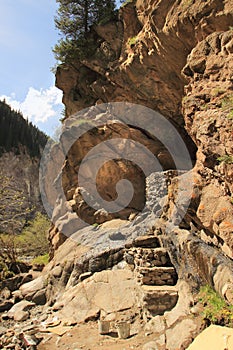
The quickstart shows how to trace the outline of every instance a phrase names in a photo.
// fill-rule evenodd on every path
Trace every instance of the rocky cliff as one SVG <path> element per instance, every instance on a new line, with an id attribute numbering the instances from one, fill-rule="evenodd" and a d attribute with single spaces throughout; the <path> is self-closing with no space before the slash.
<path id="1" fill-rule="evenodd" d="M 196 162 L 195 166 L 196 182 L 192 212 L 190 220 L 210 239 L 213 244 L 219 245 L 228 256 L 232 257 L 232 168 L 232 47 L 233 43 L 232 20 L 232 5 L 230 1 L 143 1 L 131 1 L 120 9 L 118 21 L 101 26 L 94 26 L 92 35 L 98 36 L 99 47 L 93 57 L 80 61 L 76 61 L 71 65 L 62 65 L 57 69 L 56 84 L 63 92 L 63 101 L 66 107 L 67 118 L 78 111 L 95 104 L 117 101 L 129 101 L 149 107 L 160 112 L 174 124 L 182 136 Z M 168 169 L 173 167 L 161 156 Z M 141 142 L 140 135 L 135 138 Z M 73 155 L 78 155 L 74 150 Z"/>
<path id="2" fill-rule="evenodd" d="M 74 324 L 99 320 L 110 320 L 113 331 L 120 320 L 129 324 L 137 342 L 110 342 L 109 338 L 95 338 L 90 344 L 87 338 L 93 334 L 91 327 L 80 341 L 85 342 L 84 348 L 109 348 L 120 349 L 126 346 L 145 349 L 186 349 L 201 328 L 199 306 L 194 297 L 201 286 L 208 284 L 222 296 L 228 304 L 233 304 L 233 211 L 232 196 L 233 158 L 232 139 L 233 83 L 232 76 L 233 40 L 233 5 L 231 0 L 220 1 L 164 0 L 129 1 L 119 10 L 119 19 L 108 24 L 93 27 L 91 34 L 99 45 L 93 57 L 58 66 L 55 83 L 62 91 L 66 112 L 60 144 L 53 147 L 45 167 L 44 187 L 53 222 L 50 236 L 53 258 L 37 280 L 15 287 L 18 300 L 27 299 L 36 304 L 45 303 L 48 321 L 47 326 L 60 324 L 58 331 L 65 331 L 68 325 L 74 326 L 72 337 L 77 329 L 82 333 L 83 327 Z M 93 174 L 97 175 L 95 184 L 98 192 L 107 203 L 117 200 L 117 184 L 123 179 L 129 179 L 135 191 L 131 200 L 122 211 L 106 211 L 91 195 Z M 188 149 L 189 157 L 181 151 L 176 133 L 181 136 L 183 148 Z M 150 152 L 151 159 L 144 150 L 139 152 L 135 143 L 145 146 Z M 125 158 L 133 149 L 134 163 Z M 61 338 L 65 343 L 62 348 L 67 349 L 68 335 Z M 122 186 L 124 195 L 130 186 Z M 88 154 L 94 162 L 90 168 Z M 53 347 L 54 338 L 46 344 Z M 104 160 L 102 167 L 98 168 L 100 160 Z M 97 154 L 90 153 L 97 146 Z M 135 141 L 128 146 L 128 139 Z M 159 161 L 152 167 L 155 158 Z M 160 115 L 166 118 L 161 122 Z M 10 318 L 18 317 L 11 313 Z"/>

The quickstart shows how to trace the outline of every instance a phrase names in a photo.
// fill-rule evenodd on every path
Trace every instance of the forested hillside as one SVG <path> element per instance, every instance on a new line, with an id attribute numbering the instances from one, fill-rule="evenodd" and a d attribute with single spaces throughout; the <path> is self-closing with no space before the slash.
<path id="1" fill-rule="evenodd" d="M 14 150 L 15 153 L 19 153 L 23 149 L 32 157 L 39 157 L 43 148 L 47 141 L 47 136 L 36 127 L 32 123 L 25 119 L 21 113 L 13 110 L 5 101 L 0 101 L 0 154 Z"/>

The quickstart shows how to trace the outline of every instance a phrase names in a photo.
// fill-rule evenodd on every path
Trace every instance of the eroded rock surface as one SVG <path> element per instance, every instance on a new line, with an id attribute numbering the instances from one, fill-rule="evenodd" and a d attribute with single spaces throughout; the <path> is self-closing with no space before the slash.
<path id="1" fill-rule="evenodd" d="M 103 103 L 127 101 L 140 104 L 162 113 L 180 132 L 196 163 L 194 169 L 187 173 L 177 171 L 157 172 L 143 178 L 142 174 L 136 175 L 136 168 L 122 159 L 104 165 L 97 180 L 98 188 L 104 198 L 115 199 L 116 194 L 109 184 L 117 182 L 121 176 L 128 175 L 138 189 L 126 215 L 117 221 L 114 215 L 86 207 L 80 196 L 80 188 L 77 178 L 80 162 L 90 149 L 110 138 L 131 138 L 146 145 L 167 169 L 173 169 L 170 155 L 156 139 L 129 124 L 119 127 L 119 119 L 107 126 L 109 115 L 102 116 L 105 121 L 100 128 L 95 128 L 87 133 L 69 149 L 63 165 L 63 176 L 56 180 L 63 180 L 64 198 L 59 197 L 53 215 L 55 225 L 51 231 L 52 253 L 54 257 L 42 273 L 44 282 L 35 292 L 45 291 L 51 314 L 58 313 L 68 324 L 107 316 L 114 320 L 115 314 L 128 317 L 136 332 L 140 332 L 141 326 L 149 338 L 139 343 L 142 349 L 186 349 L 200 329 L 197 316 L 192 315 L 193 297 L 201 285 L 208 283 L 229 303 L 233 303 L 232 222 L 232 90 L 232 40 L 233 6 L 231 0 L 186 1 L 136 0 L 123 7 L 118 21 L 93 28 L 99 39 L 99 47 L 95 55 L 82 61 L 76 60 L 71 66 L 63 64 L 57 69 L 56 84 L 64 92 L 63 99 L 66 106 L 65 127 L 73 123 L 72 114 L 97 103 L 101 116 Z M 77 212 L 99 224 L 85 227 L 76 225 Z M 72 235 L 68 238 L 61 233 L 71 228 Z M 60 149 L 55 147 L 52 156 L 56 156 Z M 137 277 L 146 284 L 142 286 L 137 283 Z M 135 310 L 135 305 L 140 305 L 140 315 Z M 92 116 L 84 113 L 87 118 L 89 123 Z M 50 168 L 48 174 L 52 176 L 54 169 Z M 121 314 L 123 308 L 127 309 L 126 315 Z M 52 192 L 53 202 L 58 197 Z M 62 171 L 58 166 L 58 175 Z M 145 205 L 141 213 L 141 205 Z M 183 178 L 182 186 L 178 187 Z M 191 192 L 189 185 L 191 179 Z"/>

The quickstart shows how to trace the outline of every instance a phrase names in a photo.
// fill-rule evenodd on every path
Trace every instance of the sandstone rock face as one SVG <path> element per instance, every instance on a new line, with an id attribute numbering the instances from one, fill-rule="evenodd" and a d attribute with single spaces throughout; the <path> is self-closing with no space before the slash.
<path id="1" fill-rule="evenodd" d="M 212 237 L 212 243 L 217 241 L 225 253 L 233 258 L 233 241 L 232 234 L 233 223 L 232 219 L 233 215 L 232 197 L 233 191 L 233 166 L 232 162 L 233 146 L 232 126 L 233 96 L 233 82 L 232 78 L 233 60 L 232 44 L 233 42 L 233 32 L 230 30 L 225 32 L 215 33 L 210 35 L 193 49 L 188 58 L 187 63 L 183 71 L 189 82 L 185 89 L 187 94 L 183 101 L 183 108 L 187 130 L 195 142 L 198 146 L 196 171 L 201 175 L 199 186 L 201 189 L 200 197 L 196 213 L 197 218 Z"/>
<path id="2" fill-rule="evenodd" d="M 64 125 L 72 124 L 72 114 L 97 103 L 100 116 L 103 112 L 101 104 L 113 101 L 126 101 L 141 104 L 160 112 L 177 127 L 196 162 L 193 172 L 167 174 L 156 172 L 145 178 L 136 172 L 137 168 L 123 160 L 106 163 L 97 178 L 97 187 L 105 199 L 115 199 L 114 185 L 121 176 L 129 175 L 138 190 L 130 206 L 131 213 L 121 217 L 126 220 L 120 227 L 102 226 L 102 222 L 116 218 L 101 210 L 90 210 L 83 201 L 81 188 L 77 180 L 80 163 L 90 149 L 105 141 L 109 137 L 131 138 L 147 146 L 160 161 L 167 165 L 166 169 L 173 169 L 169 153 L 165 153 L 159 158 L 160 151 L 165 151 L 155 138 L 129 125 L 119 126 L 119 121 L 116 117 L 112 124 L 93 129 L 72 145 L 64 164 L 62 177 L 66 203 L 71 208 L 69 214 L 64 215 L 61 200 L 56 208 L 55 217 L 60 219 L 60 227 L 71 225 L 75 212 L 99 221 L 99 226 L 81 228 L 60 246 L 65 239 L 59 236 L 59 226 L 54 228 L 52 234 L 57 249 L 54 259 L 46 269 L 45 273 L 55 272 L 48 282 L 47 292 L 50 302 L 64 319 L 70 323 L 99 318 L 102 309 L 106 314 L 119 310 L 126 300 L 120 300 L 111 289 L 114 284 L 117 292 L 116 280 L 121 284 L 117 277 L 124 255 L 129 271 L 122 271 L 124 283 L 123 292 L 128 295 L 125 287 L 129 285 L 136 293 L 143 305 L 144 318 L 155 335 L 154 341 L 147 347 L 175 349 L 186 348 L 199 330 L 188 310 L 192 301 L 186 289 L 178 286 L 185 280 L 192 292 L 196 291 L 200 285 L 208 283 L 231 304 L 233 291 L 232 240 L 232 109 L 232 30 L 233 12 L 232 1 L 166 1 L 138 0 L 123 7 L 118 21 L 93 28 L 100 38 L 100 46 L 97 54 L 81 62 L 77 60 L 72 67 L 64 64 L 57 69 L 56 85 L 64 91 L 63 99 L 66 106 L 66 118 Z M 138 292 L 140 286 L 133 281 L 131 272 L 135 267 L 140 273 L 144 291 Z M 187 187 L 179 188 L 181 179 L 187 184 L 192 176 L 193 188 L 187 201 Z M 108 296 L 111 290 L 121 306 L 117 309 L 115 304 L 110 306 Z M 85 174 L 88 183 L 91 170 L 86 167 Z M 103 291 L 107 297 L 104 301 L 98 291 Z M 101 270 L 114 267 L 114 271 L 101 272 Z M 136 299 L 132 294 L 129 300 L 132 305 Z M 141 203 L 145 206 L 143 211 L 138 213 Z M 125 281 L 126 274 L 131 274 L 130 280 Z M 75 292 L 81 296 L 80 300 L 74 296 Z M 89 121 L 92 115 L 85 115 Z M 75 308 L 82 311 L 74 313 Z M 54 287 L 57 280 L 59 287 Z"/>
<path id="3" fill-rule="evenodd" d="M 136 303 L 137 297 L 137 286 L 135 282 L 131 271 L 126 271 L 121 270 L 117 271 L 103 271 L 95 274 L 91 277 L 66 292 L 65 293 L 62 298 L 62 302 L 63 308 L 58 314 L 62 321 L 71 323 L 74 322 L 83 322 L 91 319 L 96 319 L 101 311 L 106 314 L 116 313 L 125 310 L 129 310 L 133 308 Z M 55 309 L 60 307 L 59 302 L 53 306 Z M 135 313 L 137 309 L 135 308 Z"/>
<path id="4" fill-rule="evenodd" d="M 216 350 L 224 347 L 230 349 L 233 345 L 233 333 L 231 328 L 218 326 L 214 325 L 211 325 L 201 333 L 193 342 L 187 349 L 190 350 L 198 350 L 202 348 L 203 347 L 207 350 Z"/>
<path id="5" fill-rule="evenodd" d="M 63 99 L 66 106 L 66 114 L 67 118 L 78 111 L 96 103 L 115 101 L 128 101 L 142 104 L 160 112 L 174 123 L 188 145 L 191 151 L 195 152 L 194 142 L 197 148 L 197 168 L 196 200 L 193 206 L 192 220 L 204 228 L 204 235 L 213 236 L 212 242 L 218 246 L 232 258 L 232 239 L 229 233 L 232 232 L 232 168 L 231 159 L 232 149 L 231 116 L 232 106 L 232 30 L 229 30 L 233 16 L 233 10 L 231 1 L 220 2 L 216 0 L 188 2 L 184 1 L 142 1 L 138 0 L 125 6 L 120 10 L 119 21 L 93 28 L 100 40 L 100 46 L 97 54 L 81 62 L 77 60 L 72 66 L 62 65 L 57 70 L 56 85 L 63 90 Z M 68 192 L 73 196 L 72 177 L 75 173 L 71 165 L 72 161 L 67 161 L 66 168 L 69 179 L 65 180 L 66 184 L 70 183 Z M 108 163 L 103 170 L 99 187 L 103 194 L 104 178 L 114 164 Z M 70 160 L 85 150 L 85 146 L 80 144 L 79 151 L 75 150 Z M 99 220 L 112 219 L 111 215 L 101 214 Z M 225 157 L 225 161 L 217 161 L 218 157 Z M 81 210 L 75 201 L 74 204 L 76 210 Z M 128 172 L 133 171 L 130 166 L 126 167 Z M 98 135 L 99 140 L 103 140 L 103 136 Z M 118 163 L 116 170 L 122 167 Z M 115 195 L 112 190 L 110 196 Z M 143 185 L 135 179 L 136 183 Z M 83 212 L 87 207 L 83 206 Z"/>
<path id="6" fill-rule="evenodd" d="M 66 163 L 63 169 L 63 187 L 70 204 L 79 217 L 90 224 L 98 223 L 99 224 L 117 217 L 127 219 L 132 212 L 136 212 L 142 210 L 145 204 L 145 176 L 138 166 L 125 160 L 115 159 L 105 162 L 99 171 L 96 179 L 95 184 L 100 195 L 105 201 L 112 201 L 117 198 L 116 185 L 121 179 L 126 178 L 131 182 L 134 188 L 134 194 L 132 200 L 125 209 L 115 214 L 105 213 L 101 207 L 95 209 L 90 207 L 85 201 L 81 193 L 81 189 L 78 184 L 78 179 L 79 165 L 88 152 L 97 145 L 111 138 L 124 138 L 128 139 L 130 137 L 140 143 L 145 144 L 149 149 L 153 149 L 154 152 L 159 153 L 161 149 L 161 145 L 157 142 L 149 139 L 139 131 L 133 129 L 123 125 L 114 123 L 106 127 L 104 131 L 102 129 L 92 130 L 86 133 L 72 145 L 68 153 Z M 92 161 L 91 167 L 87 165 L 83 170 L 82 175 L 88 188 L 90 193 L 93 193 L 93 184 L 91 183 L 93 175 L 93 170 L 100 159 L 98 154 L 95 165 Z M 109 153 L 110 149 L 106 146 L 103 152 Z M 128 147 L 124 145 L 124 139 L 121 147 Z"/>
<path id="7" fill-rule="evenodd" d="M 186 62 L 187 56 L 197 42 L 216 30 L 226 30 L 231 24 L 231 6 L 228 0 L 224 5 L 216 0 L 212 0 L 204 3 L 200 0 L 192 4 L 176 1 L 168 3 L 163 1 L 137 1 L 123 7 L 120 11 L 120 21 L 103 26 L 99 26 L 94 29 L 100 37 L 100 47 L 98 51 L 99 58 L 94 56 L 81 62 L 75 62 L 74 67 L 60 66 L 57 72 L 57 86 L 64 91 L 64 102 L 67 108 L 67 115 L 70 115 L 81 109 L 100 101 L 104 102 L 115 101 L 128 101 L 140 103 L 160 111 L 169 116 L 172 114 L 178 123 L 182 125 L 183 121 L 180 113 L 179 106 L 182 97 L 184 80 L 181 75 L 181 71 Z M 101 47 L 104 42 L 116 53 L 111 58 L 107 57 Z"/>
<path id="8" fill-rule="evenodd" d="M 169 144 L 181 169 L 190 169 L 192 165 L 191 158 L 188 162 L 176 142 L 172 144 L 171 140 L 175 139 L 177 133 L 174 127 L 160 129 L 156 122 L 154 126 L 155 135 L 143 130 L 138 126 L 130 126 L 135 120 L 139 119 L 142 126 L 147 119 L 151 120 L 153 111 L 141 106 L 133 105 L 123 105 L 115 103 L 110 105 L 96 106 L 67 119 L 64 124 L 63 132 L 60 139 L 59 150 L 56 144 L 49 157 L 56 170 L 56 164 L 60 162 L 62 172 L 54 172 L 51 177 L 51 168 L 50 161 L 45 165 L 46 171 L 44 176 L 45 182 L 44 186 L 47 196 L 55 208 L 52 212 L 52 220 L 54 225 L 50 233 L 50 240 L 55 250 L 65 239 L 64 234 L 69 237 L 75 232 L 90 224 L 98 225 L 110 220 L 118 218 L 126 220 L 144 210 L 149 185 L 145 183 L 147 177 L 156 171 L 176 168 L 176 164 L 165 145 L 161 142 L 160 138 Z M 151 197 L 151 209 L 156 205 L 159 211 L 163 203 L 157 203 L 156 195 L 153 202 Z M 98 119 L 98 125 L 93 127 L 91 118 Z M 57 201 L 54 200 L 53 188 L 57 188 Z M 121 121 L 123 117 L 127 119 L 128 124 L 116 120 L 117 116 Z M 163 189 L 157 197 L 163 198 Z M 166 189 L 166 175 L 163 181 Z M 56 160 L 54 150 L 58 151 Z M 84 117 L 85 123 L 82 118 L 80 125 L 80 116 Z M 114 206 L 114 210 L 109 210 Z M 61 155 L 63 149 L 63 158 Z"/>

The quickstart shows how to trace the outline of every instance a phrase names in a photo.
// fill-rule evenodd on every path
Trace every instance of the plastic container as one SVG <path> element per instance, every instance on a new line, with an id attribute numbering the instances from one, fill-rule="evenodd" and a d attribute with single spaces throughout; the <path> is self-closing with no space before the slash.
<path id="1" fill-rule="evenodd" d="M 98 323 L 99 330 L 99 334 L 103 334 L 101 335 L 107 334 L 109 333 L 110 325 L 110 321 L 104 320 L 99 320 Z"/>
<path id="2" fill-rule="evenodd" d="M 116 325 L 117 330 L 118 334 L 118 337 L 122 339 L 127 339 L 130 335 L 130 324 L 127 322 L 118 322 Z"/>

